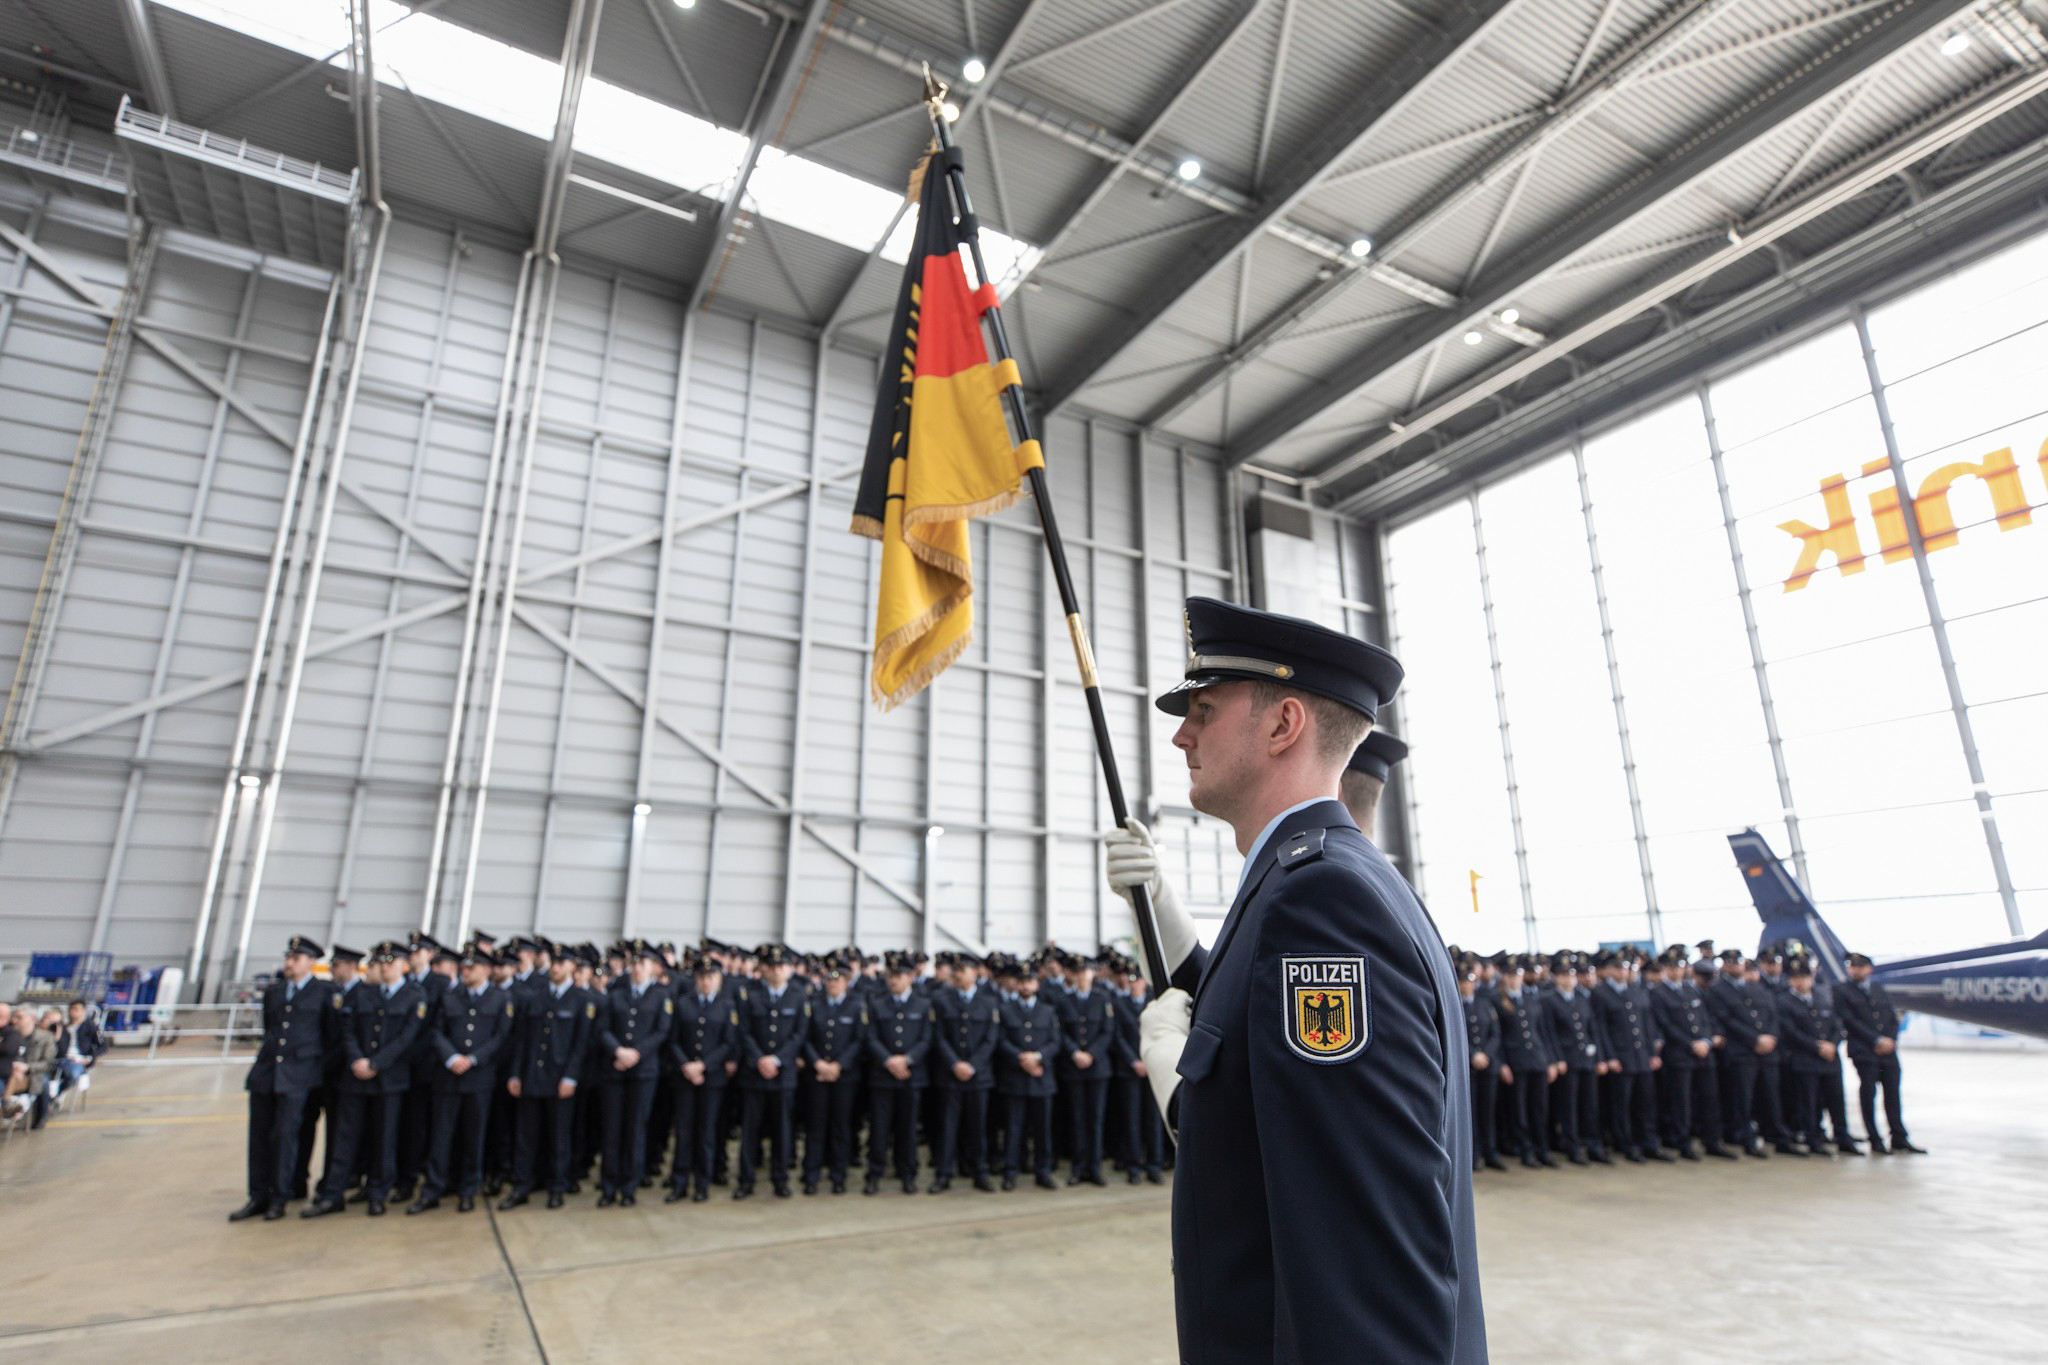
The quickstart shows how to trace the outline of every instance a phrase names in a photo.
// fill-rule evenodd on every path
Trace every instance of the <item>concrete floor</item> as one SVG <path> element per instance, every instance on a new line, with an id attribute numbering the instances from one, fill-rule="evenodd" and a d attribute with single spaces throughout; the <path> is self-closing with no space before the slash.
<path id="1" fill-rule="evenodd" d="M 560 1212 L 476 1213 L 226 1224 L 242 1197 L 242 1066 L 102 1067 L 88 1108 L 0 1147 L 0 1362 L 106 1359 L 264 1363 L 312 1348 L 374 1362 L 569 1362 L 715 1357 L 726 1364 L 858 1356 L 897 1365 L 984 1355 L 993 1341 L 1030 1340 L 1070 1361 L 1166 1362 L 1173 1359 L 1166 1192 L 1151 1187 L 749 1201 L 597 1212 L 586 1195 Z M 1908 1053 L 1909 1115 L 1929 1158 L 1521 1172 L 1483 1177 L 1477 1202 L 1493 1360 L 1507 1365 L 1670 1358 L 1702 1363 L 2048 1361 L 2048 1322 L 2039 1269 L 2048 1263 L 2048 1053 Z"/>

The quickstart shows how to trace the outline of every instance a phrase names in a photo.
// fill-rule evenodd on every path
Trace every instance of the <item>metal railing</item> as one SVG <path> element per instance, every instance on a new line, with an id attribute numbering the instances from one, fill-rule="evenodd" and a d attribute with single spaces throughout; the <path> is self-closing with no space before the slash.
<path id="1" fill-rule="evenodd" d="M 245 139 L 227 137 L 135 107 L 125 96 L 115 122 L 115 133 L 240 169 L 265 173 L 275 178 L 293 181 L 310 192 L 342 202 L 353 198 L 357 178 L 356 172 L 340 170 L 253 145 Z"/>
<path id="2" fill-rule="evenodd" d="M 0 154 L 12 159 L 29 162 L 69 176 L 109 182 L 118 187 L 125 187 L 127 179 L 126 169 L 118 155 L 112 151 L 85 148 L 70 140 L 26 126 L 0 122 Z"/>
<path id="3" fill-rule="evenodd" d="M 153 1004 L 133 1007 L 133 1027 L 108 1027 L 111 1049 L 100 1058 L 100 1065 L 186 1064 L 211 1065 L 253 1056 L 263 1036 L 262 1000 L 211 1004 Z"/>

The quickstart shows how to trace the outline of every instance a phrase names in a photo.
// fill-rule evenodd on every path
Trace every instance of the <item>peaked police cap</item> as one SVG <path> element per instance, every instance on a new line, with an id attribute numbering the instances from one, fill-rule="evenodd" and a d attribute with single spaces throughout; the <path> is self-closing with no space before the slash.
<path id="1" fill-rule="evenodd" d="M 1192 692 L 1223 683 L 1248 680 L 1272 682 L 1334 700 L 1371 718 L 1396 692 L 1404 675 L 1401 665 L 1389 651 L 1311 621 L 1231 604 L 1208 598 L 1187 598 L 1184 617 L 1189 652 L 1184 681 L 1154 702 L 1163 713 L 1186 716 Z"/>

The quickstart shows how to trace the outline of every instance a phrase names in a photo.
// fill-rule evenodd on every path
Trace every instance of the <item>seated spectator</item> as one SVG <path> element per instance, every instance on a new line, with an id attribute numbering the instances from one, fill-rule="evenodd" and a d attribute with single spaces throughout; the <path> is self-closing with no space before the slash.
<path id="1" fill-rule="evenodd" d="M 19 1060 L 24 1072 L 23 1093 L 30 1097 L 34 1115 L 31 1127 L 40 1127 L 46 1115 L 48 1079 L 55 1066 L 56 1054 L 55 1035 L 39 1027 L 36 1012 L 31 1005 L 13 1010 L 14 1031 L 20 1041 Z"/>
<path id="2" fill-rule="evenodd" d="M 28 1089 L 28 1068 L 23 1058 L 23 1041 L 14 1023 L 12 1006 L 0 1001 L 0 1119 L 10 1118 L 25 1108 Z"/>
<path id="3" fill-rule="evenodd" d="M 70 1001 L 68 1008 L 68 1024 L 59 1031 L 59 1064 L 62 1083 L 59 1091 L 67 1091 L 79 1087 L 85 1076 L 108 1046 L 84 999 Z"/>

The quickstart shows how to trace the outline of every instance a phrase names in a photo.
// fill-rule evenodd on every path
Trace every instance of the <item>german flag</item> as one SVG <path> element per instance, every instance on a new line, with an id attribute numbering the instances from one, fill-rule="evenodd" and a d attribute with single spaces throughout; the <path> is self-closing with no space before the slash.
<path id="1" fill-rule="evenodd" d="M 1014 359 L 990 365 L 980 316 L 999 304 L 993 282 L 970 288 L 960 249 L 978 230 L 974 219 L 956 220 L 946 182 L 947 172 L 962 165 L 957 147 L 929 155 L 912 182 L 912 195 L 919 200 L 916 240 L 897 302 L 887 353 L 899 361 L 878 392 L 851 529 L 883 543 L 870 691 L 878 707 L 890 710 L 923 690 L 963 652 L 972 637 L 972 578 L 967 521 L 1012 506 L 1028 469 L 1044 467 L 1038 442 L 1014 443 L 1003 411 L 1002 392 L 1022 383 Z"/>

